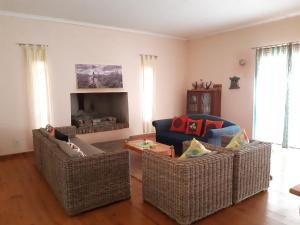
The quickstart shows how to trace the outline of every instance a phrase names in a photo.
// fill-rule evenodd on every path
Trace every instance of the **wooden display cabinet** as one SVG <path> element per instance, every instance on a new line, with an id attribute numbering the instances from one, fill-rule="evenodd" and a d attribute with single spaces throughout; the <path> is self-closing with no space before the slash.
<path id="1" fill-rule="evenodd" d="M 206 89 L 202 89 L 188 90 L 187 93 L 187 114 L 197 113 L 200 114 L 207 114 L 217 116 L 221 116 L 221 96 L 222 86 L 221 84 L 217 84 L 212 87 L 214 88 Z"/>

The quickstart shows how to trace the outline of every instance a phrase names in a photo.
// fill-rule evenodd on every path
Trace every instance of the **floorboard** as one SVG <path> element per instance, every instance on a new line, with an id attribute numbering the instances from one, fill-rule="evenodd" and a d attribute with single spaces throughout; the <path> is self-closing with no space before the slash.
<path id="1" fill-rule="evenodd" d="M 50 188 L 38 171 L 35 166 L 33 153 L 29 153 L 1 158 L 0 161 L 0 225 L 142 225 L 174 225 L 176 223 L 151 205 L 143 202 L 141 184 L 137 179 L 132 178 L 132 194 L 131 199 L 87 212 L 74 217 L 70 217 L 66 215 L 53 194 Z M 300 217 L 299 212 L 300 198 L 289 193 L 289 188 L 300 182 L 300 177 L 299 173 L 300 169 L 299 161 L 300 157 L 300 150 L 284 150 L 275 146 L 272 155 L 272 172 L 273 178 L 269 191 L 263 192 L 236 205 L 223 210 L 200 221 L 194 224 L 201 225 L 292 225 L 300 224 Z"/>

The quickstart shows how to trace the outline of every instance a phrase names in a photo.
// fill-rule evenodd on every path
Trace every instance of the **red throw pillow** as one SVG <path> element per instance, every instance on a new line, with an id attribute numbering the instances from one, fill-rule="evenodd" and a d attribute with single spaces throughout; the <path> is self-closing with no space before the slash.
<path id="1" fill-rule="evenodd" d="M 200 136 L 202 127 L 203 120 L 196 120 L 188 119 L 187 121 L 187 125 L 186 129 L 185 134 L 194 135 Z"/>
<path id="2" fill-rule="evenodd" d="M 187 120 L 188 118 L 185 116 L 180 116 L 182 117 L 174 117 L 172 123 L 172 127 L 171 125 L 170 131 L 181 132 L 185 132 L 186 128 Z"/>
<path id="3" fill-rule="evenodd" d="M 218 129 L 222 128 L 224 121 L 216 121 L 206 120 L 205 127 L 203 135 L 205 135 L 208 130 L 213 129 Z"/>

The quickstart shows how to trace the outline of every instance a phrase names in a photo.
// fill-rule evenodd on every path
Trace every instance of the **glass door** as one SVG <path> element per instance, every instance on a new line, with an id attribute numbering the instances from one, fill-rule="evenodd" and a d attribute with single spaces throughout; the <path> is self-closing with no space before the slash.
<path id="1" fill-rule="evenodd" d="M 188 113 L 197 113 L 198 111 L 198 95 L 195 93 L 190 93 L 188 99 Z"/>
<path id="2" fill-rule="evenodd" d="M 201 113 L 206 114 L 211 114 L 212 98 L 210 93 L 202 93 L 201 96 Z"/>

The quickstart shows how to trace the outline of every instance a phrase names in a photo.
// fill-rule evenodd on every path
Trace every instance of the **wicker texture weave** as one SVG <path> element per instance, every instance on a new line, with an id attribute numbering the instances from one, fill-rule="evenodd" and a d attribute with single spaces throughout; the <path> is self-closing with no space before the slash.
<path id="1" fill-rule="evenodd" d="M 233 193 L 233 203 L 237 203 L 262 191 L 267 190 L 269 186 L 270 176 L 270 170 L 271 148 L 271 144 L 262 142 L 255 141 L 246 146 L 245 146 L 234 152 L 234 166 Z"/>
<path id="2" fill-rule="evenodd" d="M 215 212 L 232 204 L 232 175 L 233 155 L 230 153 L 221 153 L 204 156 L 192 159 L 182 160 L 175 159 L 152 152 L 143 152 L 143 177 L 142 181 L 143 193 L 143 199 L 159 209 L 175 220 L 180 224 L 190 224 Z"/>
<path id="3" fill-rule="evenodd" d="M 218 151 L 230 151 L 234 153 L 233 168 L 233 194 L 232 199 L 235 204 L 256 194 L 262 191 L 267 190 L 269 186 L 270 176 L 271 145 L 270 143 L 262 142 L 254 140 L 251 140 L 250 144 L 244 145 L 237 149 L 233 150 L 229 150 L 223 147 L 210 145 L 206 143 L 201 143 L 206 147 L 213 150 Z M 224 137 L 222 140 L 222 145 L 226 146 L 232 137 Z M 190 142 L 183 142 L 183 149 L 186 149 Z"/>
<path id="4" fill-rule="evenodd" d="M 75 215 L 87 210 L 106 205 L 121 200 L 130 198 L 129 156 L 127 151 L 100 154 L 81 158 L 71 158 L 59 149 L 58 145 L 41 134 L 39 130 L 33 130 L 33 140 L 37 166 L 53 190 L 57 198 L 66 211 L 70 215 Z"/>

